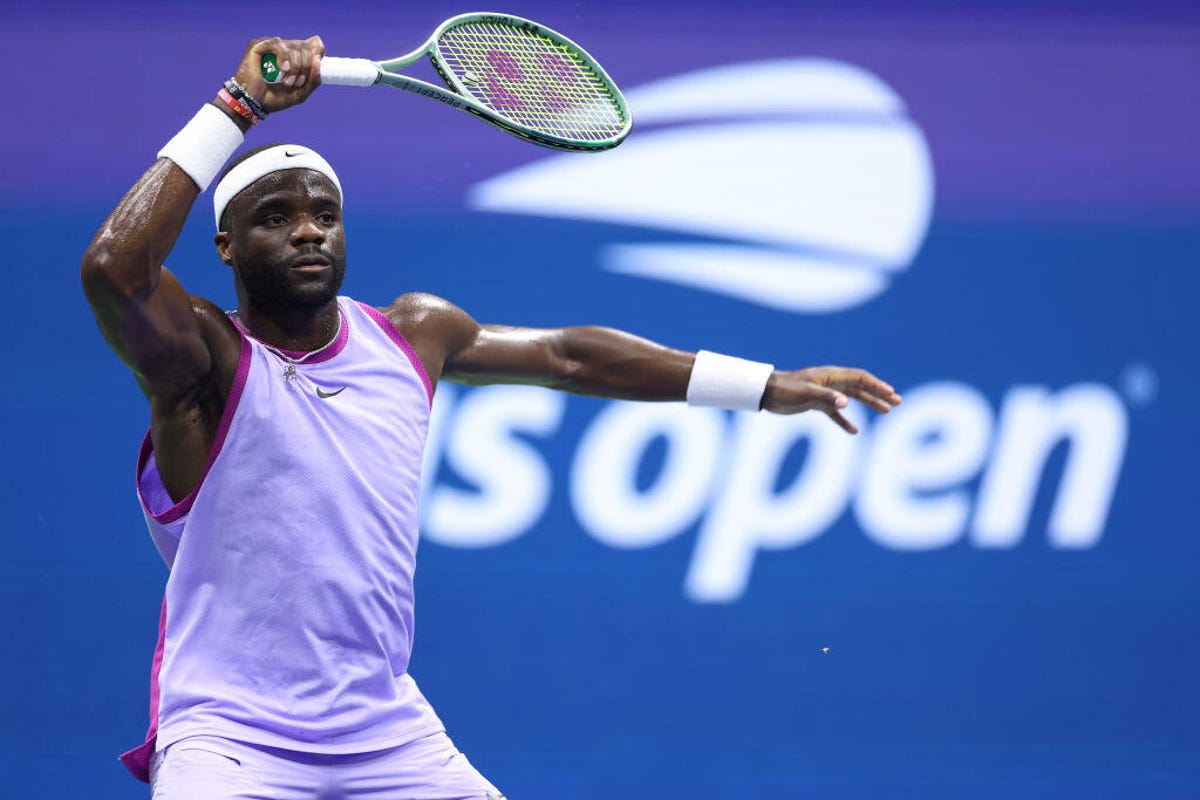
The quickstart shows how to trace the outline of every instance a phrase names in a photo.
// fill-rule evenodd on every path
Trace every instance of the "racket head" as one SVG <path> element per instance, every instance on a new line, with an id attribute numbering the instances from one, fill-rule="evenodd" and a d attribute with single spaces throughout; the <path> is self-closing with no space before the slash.
<path id="1" fill-rule="evenodd" d="M 531 20 L 500 13 L 469 13 L 450 18 L 434 32 L 427 49 L 434 66 L 448 86 L 457 93 L 473 99 L 490 110 L 497 118 L 481 117 L 511 133 L 547 147 L 570 150 L 597 151 L 614 147 L 626 137 L 632 125 L 632 117 L 622 93 L 597 61 L 572 40 Z"/>

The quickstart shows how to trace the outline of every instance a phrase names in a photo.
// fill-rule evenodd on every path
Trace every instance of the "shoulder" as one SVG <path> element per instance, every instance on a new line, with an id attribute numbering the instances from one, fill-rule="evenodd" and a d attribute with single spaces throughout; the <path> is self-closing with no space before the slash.
<path id="1" fill-rule="evenodd" d="M 438 363 L 472 345 L 480 330 L 479 324 L 465 311 L 448 300 L 432 294 L 416 292 L 400 295 L 391 304 L 380 309 L 409 341 L 427 363 Z"/>
<path id="2" fill-rule="evenodd" d="M 460 338 L 472 336 L 478 331 L 479 325 L 462 309 L 448 300 L 432 294 L 420 292 L 402 294 L 382 310 L 406 336 L 433 337 L 452 345 Z"/>
<path id="3" fill-rule="evenodd" d="M 402 320 L 420 323 L 434 322 L 450 318 L 463 317 L 470 319 L 469 315 L 455 304 L 439 296 L 422 292 L 411 292 L 399 296 L 392 303 L 381 310 L 395 322 Z"/>

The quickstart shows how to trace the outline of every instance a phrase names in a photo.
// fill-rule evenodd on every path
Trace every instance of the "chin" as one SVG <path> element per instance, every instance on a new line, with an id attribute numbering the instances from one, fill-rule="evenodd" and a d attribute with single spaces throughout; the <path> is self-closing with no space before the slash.
<path id="1" fill-rule="evenodd" d="M 298 287 L 289 292 L 288 300 L 291 305 L 315 308 L 322 306 L 336 299 L 339 287 L 335 285 L 314 286 Z"/>
<path id="2" fill-rule="evenodd" d="M 287 286 L 283 292 L 289 305 L 313 308 L 318 308 L 336 299 L 342 283 L 341 276 L 332 276 L 329 280 L 315 281 L 308 281 Z"/>

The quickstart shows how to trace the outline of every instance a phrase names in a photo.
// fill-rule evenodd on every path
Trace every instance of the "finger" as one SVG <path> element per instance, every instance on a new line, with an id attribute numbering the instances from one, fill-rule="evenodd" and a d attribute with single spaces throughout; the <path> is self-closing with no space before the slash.
<path id="1" fill-rule="evenodd" d="M 835 410 L 826 412 L 829 417 L 844 430 L 851 434 L 857 434 L 858 430 L 847 418 L 838 411 Z"/>
<path id="2" fill-rule="evenodd" d="M 320 85 L 320 65 L 325 53 L 325 45 L 318 35 L 308 38 L 307 43 L 310 46 L 311 58 L 309 70 L 307 77 L 307 82 L 313 89 Z"/>
<path id="3" fill-rule="evenodd" d="M 861 396 L 865 394 L 879 399 L 892 406 L 900 404 L 901 399 L 892 386 L 863 370 L 848 370 L 844 376 L 840 375 L 832 384 L 838 387 L 847 390 L 858 399 L 868 402 Z M 867 403 L 874 408 L 874 403 Z"/>
<path id="4" fill-rule="evenodd" d="M 283 75 L 281 77 L 286 76 L 287 72 L 291 69 L 290 50 L 287 43 L 281 39 L 276 39 L 276 47 L 273 51 L 277 59 L 277 65 Z"/>
<path id="5" fill-rule="evenodd" d="M 278 39 L 275 49 L 271 52 L 275 54 L 275 65 L 280 69 L 280 73 L 275 79 L 276 88 L 281 91 L 286 91 L 289 75 L 292 70 L 292 49 L 286 41 Z"/>
<path id="6" fill-rule="evenodd" d="M 891 386 L 866 370 L 858 369 L 839 370 L 836 381 L 850 387 L 854 387 L 870 391 L 875 394 L 882 395 L 890 395 L 895 391 Z"/>
<path id="7" fill-rule="evenodd" d="M 260 76 L 261 72 L 261 65 L 263 57 L 269 53 L 275 55 L 277 64 L 282 72 L 286 58 L 286 46 L 283 40 L 278 37 L 264 37 L 253 41 L 247 49 L 243 64 L 248 73 L 247 78 L 251 75 Z"/>
<path id="8" fill-rule="evenodd" d="M 300 42 L 289 42 L 287 76 L 284 81 L 287 86 L 296 87 L 303 84 L 301 80 L 307 73 L 308 68 L 307 57 L 304 47 Z"/>
<path id="9" fill-rule="evenodd" d="M 296 84 L 297 88 L 302 87 L 309 83 L 313 80 L 316 65 L 319 60 L 314 48 L 311 38 L 300 43 L 299 47 L 301 55 L 298 67 L 299 72 Z"/>
<path id="10" fill-rule="evenodd" d="M 863 371 L 860 377 L 860 387 L 883 399 L 887 400 L 894 397 L 898 399 L 899 397 L 896 393 L 894 387 L 878 378 L 869 372 Z"/>
<path id="11" fill-rule="evenodd" d="M 850 393 L 857 400 L 878 413 L 889 413 L 893 405 L 884 399 L 863 390 L 856 390 Z"/>
<path id="12" fill-rule="evenodd" d="M 251 54 L 260 55 L 260 56 L 269 52 L 280 56 L 283 48 L 283 40 L 278 37 L 263 37 L 252 41 L 250 46 L 247 52 Z"/>

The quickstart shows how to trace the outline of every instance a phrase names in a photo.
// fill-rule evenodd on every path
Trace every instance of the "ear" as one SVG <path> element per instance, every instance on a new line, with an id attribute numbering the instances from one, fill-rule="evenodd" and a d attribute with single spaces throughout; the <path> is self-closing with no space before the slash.
<path id="1" fill-rule="evenodd" d="M 233 265 L 234 255 L 232 236 L 226 231 L 218 231 L 214 237 L 214 242 L 216 246 L 218 254 L 222 261 L 228 265 Z"/>

